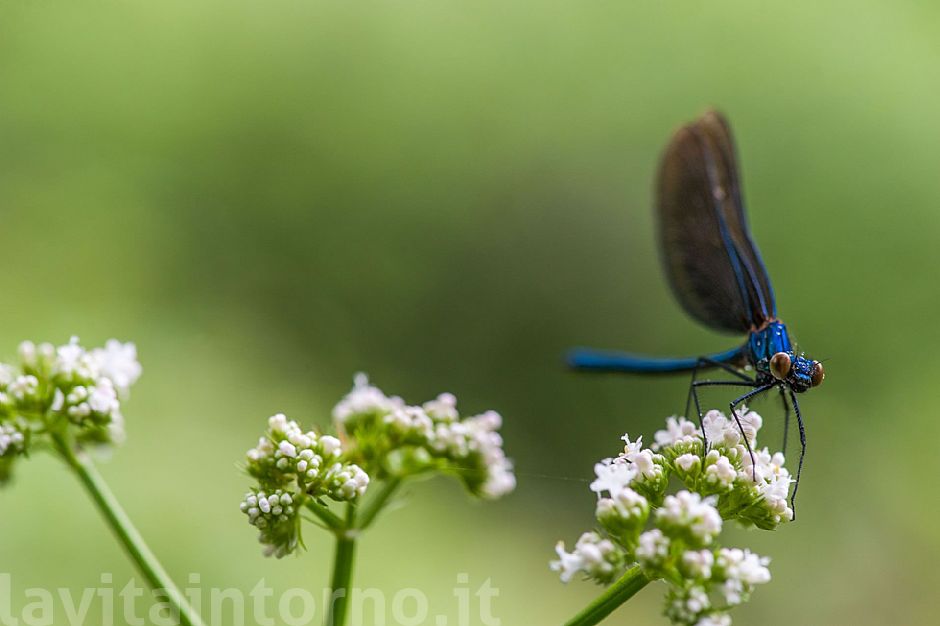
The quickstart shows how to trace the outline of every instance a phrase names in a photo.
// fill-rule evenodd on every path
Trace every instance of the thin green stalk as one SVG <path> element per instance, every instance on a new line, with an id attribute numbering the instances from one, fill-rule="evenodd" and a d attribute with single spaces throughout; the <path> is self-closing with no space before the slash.
<path id="1" fill-rule="evenodd" d="M 336 547 L 331 584 L 330 604 L 326 619 L 326 626 L 345 626 L 351 590 L 351 582 L 355 555 L 356 539 L 358 532 L 355 527 L 355 506 L 348 503 L 344 527 L 336 533 Z"/>
<path id="2" fill-rule="evenodd" d="M 566 622 L 564 626 L 592 626 L 600 622 L 650 582 L 639 566 L 633 566 L 599 596 L 573 618 Z"/>
<path id="3" fill-rule="evenodd" d="M 370 494 L 369 500 L 363 506 L 358 517 L 358 529 L 365 529 L 371 525 L 375 518 L 392 496 L 401 484 L 400 478 L 391 478 L 382 483 L 378 492 L 374 494 Z"/>
<path id="4" fill-rule="evenodd" d="M 327 528 L 335 532 L 341 531 L 344 527 L 345 523 L 342 519 L 331 511 L 325 506 L 313 501 L 308 501 L 307 505 L 307 509 L 317 516 Z"/>
<path id="5" fill-rule="evenodd" d="M 174 614 L 178 614 L 182 626 L 204 626 L 202 619 L 186 601 L 177 587 L 145 542 L 126 514 L 86 453 L 74 450 L 71 445 L 59 437 L 55 437 L 56 447 L 64 459 L 75 472 L 126 551 L 150 586 L 152 590 L 161 590 Z"/>

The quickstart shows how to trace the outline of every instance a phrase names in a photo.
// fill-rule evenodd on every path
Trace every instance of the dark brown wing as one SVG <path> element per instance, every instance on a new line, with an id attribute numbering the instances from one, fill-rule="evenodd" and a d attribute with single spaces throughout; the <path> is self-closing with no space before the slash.
<path id="1" fill-rule="evenodd" d="M 662 255 L 667 275 L 676 297 L 691 316 L 717 330 L 741 334 L 775 316 L 773 292 L 758 251 L 750 236 L 742 202 L 733 141 L 727 121 L 719 113 L 711 111 L 676 132 L 666 149 L 660 168 L 658 182 L 657 214 Z"/>

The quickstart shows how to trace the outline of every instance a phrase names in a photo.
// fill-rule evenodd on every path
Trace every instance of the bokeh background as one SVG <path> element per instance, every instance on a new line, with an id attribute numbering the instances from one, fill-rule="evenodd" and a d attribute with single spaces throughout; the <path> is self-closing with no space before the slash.
<path id="1" fill-rule="evenodd" d="M 617 453 L 622 432 L 650 436 L 666 416 L 681 410 L 688 380 L 582 376 L 564 371 L 560 355 L 573 344 L 692 355 L 731 346 L 738 339 L 714 335 L 686 318 L 668 291 L 653 246 L 651 183 L 659 153 L 673 128 L 714 104 L 727 112 L 737 133 L 753 229 L 775 282 L 782 316 L 807 353 L 826 360 L 827 383 L 803 397 L 809 442 L 797 523 L 772 533 L 732 530 L 726 540 L 772 556 L 774 580 L 734 617 L 741 624 L 934 624 L 939 551 L 936 381 L 940 375 L 937 268 L 940 264 L 940 7 L 929 2 L 718 3 L 404 2 L 101 2 L 6 3 L 0 10 L 0 353 L 12 357 L 21 338 L 64 342 L 74 333 L 93 346 L 112 336 L 137 342 L 145 373 L 126 408 L 130 441 L 101 469 L 157 553 L 184 585 L 188 572 L 199 572 L 203 586 L 250 588 L 263 576 L 276 589 L 325 586 L 332 551 L 326 537 L 310 529 L 307 555 L 281 561 L 265 560 L 237 505 L 248 483 L 235 467 L 274 411 L 320 426 L 360 369 L 386 390 L 416 403 L 451 390 L 467 412 L 495 408 L 505 416 L 505 443 L 519 470 L 518 492 L 500 503 L 477 505 L 446 479 L 414 484 L 406 507 L 391 513 L 363 540 L 356 584 L 391 591 L 414 586 L 432 597 L 431 614 L 454 614 L 453 588 L 460 572 L 500 588 L 495 613 L 508 625 L 561 623 L 600 591 L 588 583 L 561 584 L 547 566 L 556 539 L 572 541 L 591 524 L 592 496 L 586 486 L 596 459 Z M 134 574 L 75 480 L 50 457 L 21 463 L 15 483 L 0 494 L 0 570 L 13 574 L 15 611 L 26 587 L 94 587 L 103 571 L 124 582 Z M 662 588 L 652 584 L 609 624 L 660 624 Z M 756 405 L 767 417 L 769 436 L 780 436 L 777 404 Z"/>

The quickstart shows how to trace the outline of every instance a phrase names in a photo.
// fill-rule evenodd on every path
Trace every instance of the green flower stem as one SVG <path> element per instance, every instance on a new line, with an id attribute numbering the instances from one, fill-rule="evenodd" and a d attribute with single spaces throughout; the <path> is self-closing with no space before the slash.
<path id="1" fill-rule="evenodd" d="M 347 610 L 351 591 L 351 582 L 355 555 L 356 539 L 358 532 L 355 527 L 355 506 L 348 503 L 346 519 L 343 528 L 336 532 L 337 540 L 331 584 L 330 606 L 327 614 L 325 626 L 345 626 Z"/>
<path id="2" fill-rule="evenodd" d="M 306 508 L 314 514 L 332 531 L 338 532 L 344 529 L 345 524 L 344 520 L 332 512 L 325 506 L 315 501 L 308 501 Z"/>
<path id="3" fill-rule="evenodd" d="M 364 529 L 368 528 L 379 513 L 384 507 L 392 496 L 397 490 L 401 484 L 401 478 L 390 478 L 382 484 L 377 493 L 369 495 L 369 499 L 363 506 L 358 519 L 358 529 Z"/>
<path id="4" fill-rule="evenodd" d="M 650 579 L 644 574 L 639 566 L 634 566 L 626 572 L 597 598 L 574 617 L 565 623 L 565 626 L 592 626 L 599 623 L 649 583 Z"/>
<path id="5" fill-rule="evenodd" d="M 160 590 L 174 614 L 178 614 L 182 626 L 204 626 L 202 619 L 186 601 L 175 584 L 146 544 L 141 536 L 128 517 L 86 453 L 76 450 L 59 435 L 54 438 L 57 449 L 69 466 L 73 469 L 103 515 L 114 533 L 153 590 Z"/>

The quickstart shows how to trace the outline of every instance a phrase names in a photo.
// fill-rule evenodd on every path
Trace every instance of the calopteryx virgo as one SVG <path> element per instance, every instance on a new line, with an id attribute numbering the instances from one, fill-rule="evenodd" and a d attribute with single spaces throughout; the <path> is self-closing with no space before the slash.
<path id="1" fill-rule="evenodd" d="M 660 358 L 626 353 L 577 349 L 570 354 L 569 363 L 580 370 L 650 374 L 693 372 L 689 395 L 694 402 L 701 427 L 702 416 L 697 389 L 708 386 L 735 386 L 748 388 L 747 392 L 728 403 L 753 462 L 753 453 L 736 408 L 758 395 L 778 389 L 785 408 L 784 452 L 791 404 L 798 421 L 801 450 L 791 504 L 795 502 L 806 446 L 806 437 L 797 395 L 821 384 L 825 376 L 822 364 L 795 351 L 785 325 L 777 318 L 775 295 L 764 264 L 750 233 L 742 199 L 734 144 L 728 122 L 719 112 L 711 111 L 676 131 L 664 152 L 658 174 L 656 212 L 661 255 L 672 290 L 684 309 L 695 319 L 716 330 L 748 336 L 744 344 L 723 352 L 688 358 Z M 696 380 L 699 370 L 718 367 L 732 374 L 736 380 Z"/>

